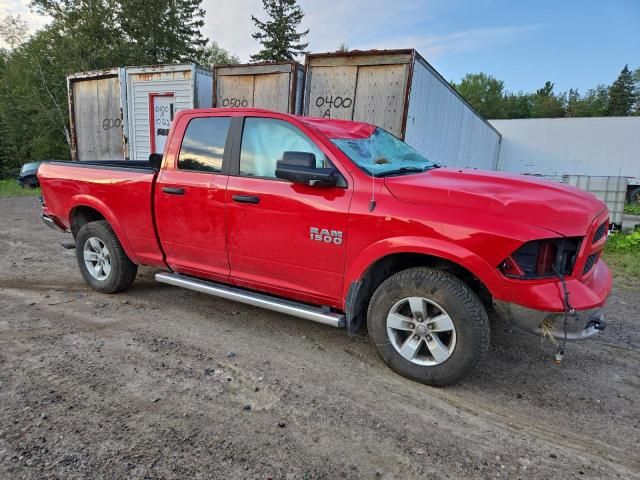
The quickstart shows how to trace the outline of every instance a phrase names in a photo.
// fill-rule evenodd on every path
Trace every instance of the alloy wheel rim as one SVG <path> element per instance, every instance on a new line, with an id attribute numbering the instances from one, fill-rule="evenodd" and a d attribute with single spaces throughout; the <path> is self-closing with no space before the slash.
<path id="1" fill-rule="evenodd" d="M 422 297 L 406 297 L 394 304 L 388 313 L 386 323 L 388 336 L 395 350 L 404 358 L 412 363 L 422 366 L 433 366 L 443 363 L 451 357 L 456 345 L 456 330 L 451 318 L 443 308 L 432 300 Z"/>
<path id="2" fill-rule="evenodd" d="M 112 267 L 110 253 L 103 241 L 96 237 L 91 237 L 85 241 L 83 248 L 83 255 L 86 268 L 90 275 L 94 278 L 100 281 L 104 281 L 109 277 Z"/>

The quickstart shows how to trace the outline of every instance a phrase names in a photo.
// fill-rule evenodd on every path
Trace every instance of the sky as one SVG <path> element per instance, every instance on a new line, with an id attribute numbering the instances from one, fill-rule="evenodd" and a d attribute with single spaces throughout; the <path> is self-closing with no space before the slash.
<path id="1" fill-rule="evenodd" d="M 576 88 L 582 92 L 599 84 L 611 84 L 626 63 L 632 68 L 640 67 L 640 0 L 329 0 L 298 0 L 305 13 L 302 29 L 310 28 L 308 50 L 315 52 L 335 51 L 343 41 L 351 49 L 415 48 L 448 80 L 458 81 L 468 72 L 485 72 L 505 82 L 505 88 L 510 91 L 533 91 L 549 80 L 555 83 L 556 92 Z M 254 28 L 251 18 L 252 14 L 264 19 L 261 0 L 203 0 L 203 6 L 206 10 L 204 34 L 245 61 L 260 48 L 251 37 Z M 0 0 L 0 17 L 9 14 L 21 14 L 34 29 L 42 26 L 47 20 L 29 11 L 28 0 Z"/>

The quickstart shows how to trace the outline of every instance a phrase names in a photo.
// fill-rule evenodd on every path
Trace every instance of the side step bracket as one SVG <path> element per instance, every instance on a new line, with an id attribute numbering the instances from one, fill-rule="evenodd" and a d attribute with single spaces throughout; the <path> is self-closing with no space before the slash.
<path id="1" fill-rule="evenodd" d="M 155 275 L 156 280 L 160 282 L 243 303 L 306 319 L 327 325 L 340 328 L 345 326 L 345 316 L 325 309 L 291 301 L 223 284 L 208 281 L 174 273 L 164 272 Z"/>

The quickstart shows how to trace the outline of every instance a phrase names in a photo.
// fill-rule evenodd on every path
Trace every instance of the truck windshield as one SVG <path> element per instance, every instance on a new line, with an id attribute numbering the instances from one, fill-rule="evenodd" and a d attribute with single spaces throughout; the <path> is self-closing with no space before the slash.
<path id="1" fill-rule="evenodd" d="M 379 176 L 398 175 L 422 172 L 438 166 L 417 152 L 408 145 L 381 128 L 377 128 L 370 137 L 362 139 L 332 139 L 333 143 L 359 167 L 369 175 Z"/>

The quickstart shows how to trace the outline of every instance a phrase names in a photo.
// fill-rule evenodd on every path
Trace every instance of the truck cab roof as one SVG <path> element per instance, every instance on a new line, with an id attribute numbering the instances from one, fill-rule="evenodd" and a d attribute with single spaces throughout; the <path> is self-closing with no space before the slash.
<path id="1" fill-rule="evenodd" d="M 356 139 L 369 138 L 377 127 L 369 123 L 345 120 L 294 115 L 276 112 L 267 109 L 249 108 L 208 108 L 206 109 L 183 110 L 177 114 L 192 112 L 201 113 L 236 114 L 242 114 L 250 116 L 260 116 L 276 118 L 289 117 L 295 121 L 299 122 L 310 128 L 319 132 L 329 138 L 336 139 Z"/>

